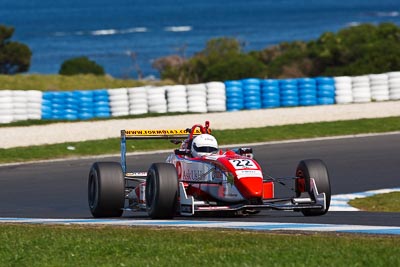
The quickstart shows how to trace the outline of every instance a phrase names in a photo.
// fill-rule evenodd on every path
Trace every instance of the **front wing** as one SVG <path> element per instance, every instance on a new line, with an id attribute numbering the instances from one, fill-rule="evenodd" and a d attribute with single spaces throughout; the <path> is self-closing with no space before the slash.
<path id="1" fill-rule="evenodd" d="M 193 196 L 188 196 L 183 183 L 179 182 L 180 202 L 180 214 L 184 216 L 192 216 L 196 213 L 205 212 L 215 212 L 219 211 L 228 212 L 236 212 L 248 210 L 275 209 L 273 210 L 286 210 L 299 211 L 302 209 L 326 209 L 326 197 L 325 193 L 318 193 L 314 178 L 310 178 L 310 186 L 311 190 L 307 196 L 302 196 L 298 198 L 276 198 L 263 200 L 263 204 L 243 204 L 221 205 L 211 205 L 203 201 L 198 201 L 193 198 Z"/>

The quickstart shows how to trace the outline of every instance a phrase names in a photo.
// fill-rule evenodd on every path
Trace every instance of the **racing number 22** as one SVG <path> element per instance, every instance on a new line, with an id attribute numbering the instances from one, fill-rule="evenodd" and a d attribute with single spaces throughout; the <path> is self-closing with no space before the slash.
<path id="1" fill-rule="evenodd" d="M 252 168 L 256 168 L 255 163 L 254 165 L 253 161 L 246 159 L 233 159 L 235 160 L 230 160 L 231 164 L 236 168 L 234 169 Z"/>

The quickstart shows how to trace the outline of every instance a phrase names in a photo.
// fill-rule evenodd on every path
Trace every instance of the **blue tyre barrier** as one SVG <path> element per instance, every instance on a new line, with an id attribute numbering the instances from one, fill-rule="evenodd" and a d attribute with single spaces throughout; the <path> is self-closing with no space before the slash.
<path id="1" fill-rule="evenodd" d="M 254 78 L 250 78 L 246 79 L 242 79 L 241 81 L 243 86 L 254 85 L 258 86 L 259 88 L 260 84 L 260 79 Z"/>
<path id="2" fill-rule="evenodd" d="M 292 90 L 297 91 L 298 89 L 299 88 L 295 85 L 291 84 L 285 84 L 281 86 L 280 85 L 280 89 L 281 93 L 283 91 L 291 90 L 294 91 Z"/>
<path id="3" fill-rule="evenodd" d="M 86 120 L 91 119 L 95 116 L 94 115 L 92 112 L 81 112 L 78 114 L 78 118 L 82 120 Z"/>
<path id="4" fill-rule="evenodd" d="M 225 84 L 226 103 L 226 107 L 227 111 L 236 111 L 241 110 L 244 108 L 243 87 L 242 89 L 243 84 L 242 81 L 226 81 Z"/>
<path id="5" fill-rule="evenodd" d="M 317 100 L 317 96 L 313 94 L 304 94 L 300 96 L 299 99 L 300 100 L 315 100 L 315 101 Z"/>
<path id="6" fill-rule="evenodd" d="M 317 85 L 325 84 L 326 85 L 334 85 L 335 83 L 334 79 L 331 77 L 319 77 L 315 78 L 315 79 L 317 83 Z"/>
<path id="7" fill-rule="evenodd" d="M 311 89 L 313 88 L 300 88 L 298 92 L 299 96 L 306 95 L 312 95 L 316 96 L 317 94 L 317 89 L 315 88 Z"/>
<path id="8" fill-rule="evenodd" d="M 315 79 L 311 78 L 299 78 L 298 80 L 297 78 L 298 84 L 299 87 L 306 86 L 312 86 L 312 85 L 316 86 L 316 82 L 317 83 Z"/>
<path id="9" fill-rule="evenodd" d="M 288 89 L 284 90 L 281 90 L 280 94 L 282 98 L 283 97 L 289 96 L 298 97 L 298 91 L 294 89 Z"/>
<path id="10" fill-rule="evenodd" d="M 335 91 L 333 90 L 319 90 L 317 94 L 319 98 L 324 97 L 334 98 L 335 94 Z"/>
<path id="11" fill-rule="evenodd" d="M 261 94 L 268 93 L 274 93 L 279 94 L 280 92 L 280 88 L 277 86 L 265 86 L 267 87 L 262 87 L 261 90 Z"/>
<path id="12" fill-rule="evenodd" d="M 75 114 L 65 114 L 64 119 L 69 120 L 77 120 L 78 118 L 79 117 Z"/>
<path id="13" fill-rule="evenodd" d="M 243 103 L 233 102 L 229 103 L 227 103 L 227 111 L 235 111 L 242 110 L 244 107 Z"/>
<path id="14" fill-rule="evenodd" d="M 283 79 L 279 81 L 280 85 L 281 88 L 288 85 L 291 86 L 289 85 L 297 87 L 298 85 L 298 83 L 296 79 Z"/>
<path id="15" fill-rule="evenodd" d="M 270 86 L 277 87 L 279 87 L 279 81 L 274 79 L 264 79 L 266 80 L 262 80 L 260 81 L 261 85 L 262 88 Z"/>
<path id="16" fill-rule="evenodd" d="M 111 113 L 110 112 L 106 112 L 104 113 L 97 113 L 96 112 L 95 117 L 100 118 L 107 118 L 111 117 Z"/>
<path id="17" fill-rule="evenodd" d="M 302 84 L 298 86 L 299 90 L 308 89 L 312 89 L 316 90 L 317 86 L 316 84 Z"/>
<path id="18" fill-rule="evenodd" d="M 247 79 L 242 79 L 243 97 L 244 109 L 252 110 L 255 109 L 260 109 L 261 107 L 261 93 L 260 80 L 255 78 L 251 78 Z"/>
<path id="19" fill-rule="evenodd" d="M 280 107 L 280 99 L 278 98 L 279 99 L 273 98 L 269 99 L 266 99 L 262 101 L 262 107 L 265 108 L 273 108 Z"/>
<path id="20" fill-rule="evenodd" d="M 284 99 L 286 100 L 281 100 L 281 106 L 286 107 L 292 107 L 297 106 L 299 105 L 299 101 L 295 99 Z"/>
<path id="21" fill-rule="evenodd" d="M 335 103 L 335 99 L 334 98 L 322 97 L 323 98 L 318 98 L 318 100 L 317 100 L 319 105 L 330 105 Z"/>
<path id="22" fill-rule="evenodd" d="M 261 104 L 262 108 L 275 108 L 280 106 L 281 105 L 280 101 L 281 93 L 280 83 L 279 80 L 273 79 L 266 79 L 261 81 Z"/>
<path id="23" fill-rule="evenodd" d="M 240 81 L 225 81 L 224 84 L 225 82 L 225 86 L 226 88 L 231 87 L 237 87 L 241 88 L 242 86 L 242 82 Z"/>
<path id="24" fill-rule="evenodd" d="M 244 106 L 244 108 L 248 110 L 261 109 L 262 105 L 261 106 L 261 102 L 248 102 L 250 103 L 245 103 Z"/>
<path id="25" fill-rule="evenodd" d="M 53 93 L 51 92 L 44 92 L 42 95 L 42 99 L 45 100 L 51 100 L 53 97 Z"/>
<path id="26" fill-rule="evenodd" d="M 267 93 L 262 93 L 261 97 L 261 101 L 263 101 L 265 99 L 277 98 L 278 99 L 280 98 L 280 94 L 279 93 L 269 92 L 265 92 Z"/>
<path id="27" fill-rule="evenodd" d="M 309 99 L 300 99 L 299 101 L 299 105 L 302 106 L 310 106 L 317 105 L 317 99 L 315 98 L 311 98 Z"/>

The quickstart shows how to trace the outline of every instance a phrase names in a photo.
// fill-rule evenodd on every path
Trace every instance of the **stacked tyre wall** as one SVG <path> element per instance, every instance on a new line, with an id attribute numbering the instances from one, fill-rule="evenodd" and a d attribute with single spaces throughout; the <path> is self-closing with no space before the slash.
<path id="1" fill-rule="evenodd" d="M 286 79 L 262 79 L 250 78 L 246 79 L 185 85 L 176 85 L 155 87 L 151 86 L 125 88 L 90 90 L 80 90 L 61 92 L 44 92 L 33 90 L 0 90 L 0 123 L 7 123 L 32 119 L 55 120 L 84 120 L 96 118 L 104 118 L 153 113 L 199 113 L 233 111 L 286 107 L 362 103 L 374 101 L 381 101 L 400 100 L 400 71 L 387 73 L 356 76 L 325 77 Z"/>

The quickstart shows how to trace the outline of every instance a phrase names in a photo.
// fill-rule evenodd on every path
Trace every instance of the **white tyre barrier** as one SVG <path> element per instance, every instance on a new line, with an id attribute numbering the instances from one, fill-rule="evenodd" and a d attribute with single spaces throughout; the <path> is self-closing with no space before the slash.
<path id="1" fill-rule="evenodd" d="M 352 84 L 353 102 L 356 103 L 363 103 L 372 101 L 371 96 L 371 92 L 370 87 L 369 76 L 367 75 L 364 75 L 360 76 L 356 76 L 352 77 Z"/>
<path id="2" fill-rule="evenodd" d="M 208 89 L 213 88 L 217 88 L 225 90 L 225 84 L 222 82 L 216 81 L 212 81 L 214 82 L 210 82 L 206 83 L 206 86 Z"/>
<path id="3" fill-rule="evenodd" d="M 13 121 L 19 121 L 28 120 L 28 106 L 27 91 L 21 90 L 13 90 L 12 93 L 12 103 L 13 107 L 12 109 Z"/>
<path id="4" fill-rule="evenodd" d="M 333 78 L 335 83 L 335 102 L 338 104 L 349 104 L 353 102 L 353 96 L 352 87 L 353 89 L 352 82 L 352 78 L 349 76 L 339 76 Z"/>
<path id="5" fill-rule="evenodd" d="M 127 88 L 120 88 L 116 89 L 111 89 L 107 90 L 109 97 L 109 103 L 111 114 L 112 117 L 125 116 L 129 115 L 129 103 L 128 92 Z"/>
<path id="6" fill-rule="evenodd" d="M 374 101 L 385 101 L 389 100 L 389 88 L 388 77 L 385 73 L 380 75 L 370 75 L 371 83 L 370 89 L 371 91 L 371 99 Z"/>
<path id="7" fill-rule="evenodd" d="M 4 115 L 0 114 L 0 124 L 5 124 L 10 123 L 14 121 L 13 115 L 9 115 L 5 114 Z"/>
<path id="8" fill-rule="evenodd" d="M 349 104 L 353 102 L 353 96 L 351 95 L 339 95 L 335 96 L 335 102 L 338 104 Z"/>
<path id="9" fill-rule="evenodd" d="M 12 114 L 13 112 L 13 105 L 12 101 L 8 102 L 0 102 L 0 114 Z"/>
<path id="10" fill-rule="evenodd" d="M 360 76 L 354 76 L 352 77 L 352 81 L 353 85 L 355 83 L 369 83 L 369 76 L 367 75 L 362 75 Z"/>
<path id="11" fill-rule="evenodd" d="M 146 109 L 148 108 L 144 109 L 132 108 L 134 109 L 130 109 L 129 114 L 132 115 L 139 115 L 148 113 L 148 109 Z"/>
<path id="12" fill-rule="evenodd" d="M 349 76 L 337 76 L 333 78 L 335 82 L 335 84 L 344 83 L 350 83 L 352 82 L 352 78 Z"/>
<path id="13" fill-rule="evenodd" d="M 147 90 L 148 111 L 151 113 L 166 113 L 167 111 L 167 107 L 166 92 L 166 88 L 164 87 L 154 87 Z"/>
<path id="14" fill-rule="evenodd" d="M 207 99 L 207 109 L 211 112 L 219 112 L 226 111 L 226 97 L 224 96 L 210 95 L 209 95 Z"/>
<path id="15" fill-rule="evenodd" d="M 129 102 L 129 113 L 132 115 L 146 114 L 148 111 L 147 91 L 152 87 L 148 86 L 144 86 L 142 87 L 138 87 L 128 88 Z"/>
<path id="16" fill-rule="evenodd" d="M 12 97 L 13 93 L 12 95 L 12 90 L 0 90 L 0 99 L 4 97 Z"/>
<path id="17" fill-rule="evenodd" d="M 26 93 L 27 98 L 28 102 L 33 103 L 31 102 L 38 103 L 42 103 L 42 99 L 43 93 L 41 91 L 35 90 L 28 90 Z"/>
<path id="18" fill-rule="evenodd" d="M 206 84 L 207 90 L 207 110 L 210 112 L 221 112 L 226 111 L 226 91 L 225 84 L 221 82 L 210 82 Z"/>
<path id="19" fill-rule="evenodd" d="M 13 102 L 13 97 L 11 96 L 0 96 L 0 107 L 4 104 L 10 103 L 11 105 Z"/>
<path id="20" fill-rule="evenodd" d="M 336 84 L 335 85 L 335 90 L 338 91 L 347 91 L 351 92 L 352 90 L 352 84 L 350 83 L 338 83 Z"/>
<path id="21" fill-rule="evenodd" d="M 400 88 L 400 78 L 392 78 L 394 79 L 390 79 L 389 82 L 389 86 L 391 89 L 394 88 Z"/>
<path id="22" fill-rule="evenodd" d="M 352 96 L 353 92 L 352 94 L 352 90 L 335 90 L 335 96 Z"/>
<path id="23" fill-rule="evenodd" d="M 148 106 L 147 95 L 147 90 L 152 87 L 148 86 L 143 86 L 141 87 L 136 87 L 128 88 L 129 102 L 129 114 L 132 115 L 136 115 L 145 114 L 148 112 L 149 104 Z"/>
<path id="24" fill-rule="evenodd" d="M 188 110 L 189 112 L 200 113 L 205 113 L 208 111 L 207 106 L 207 89 L 206 84 L 191 84 L 186 86 L 187 92 L 187 98 Z"/>
<path id="25" fill-rule="evenodd" d="M 400 100 L 400 88 L 398 89 L 396 89 L 390 90 L 389 95 L 389 99 L 392 100 Z"/>
<path id="26" fill-rule="evenodd" d="M 391 72 L 387 73 L 387 74 L 390 80 L 391 79 L 400 78 L 400 71 L 396 71 L 398 72 Z"/>
<path id="27" fill-rule="evenodd" d="M 387 74 L 389 78 L 389 100 L 399 100 L 400 98 L 400 72 L 389 72 Z"/>
<path id="28" fill-rule="evenodd" d="M 43 94 L 41 91 L 35 90 L 28 90 L 26 93 L 27 98 L 28 102 L 27 106 L 28 118 L 28 119 L 35 120 L 40 120 L 42 115 L 42 100 Z"/>
<path id="29" fill-rule="evenodd" d="M 187 112 L 188 108 L 187 101 L 187 96 L 186 87 L 183 85 L 176 85 L 172 86 L 168 86 L 166 89 L 167 99 L 167 111 L 170 112 Z"/>
<path id="30" fill-rule="evenodd" d="M 13 112 L 13 105 L 12 100 L 11 93 L 3 93 L 2 96 L 0 94 L 0 124 L 4 124 L 13 122 L 14 121 Z M 6 95 L 8 96 L 3 96 Z"/>

